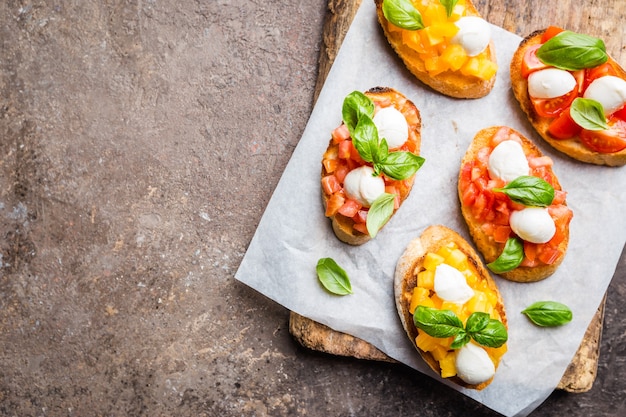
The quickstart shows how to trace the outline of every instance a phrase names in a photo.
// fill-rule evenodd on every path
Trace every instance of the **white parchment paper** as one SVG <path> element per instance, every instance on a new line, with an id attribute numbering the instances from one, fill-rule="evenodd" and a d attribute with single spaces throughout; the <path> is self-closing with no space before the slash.
<path id="1" fill-rule="evenodd" d="M 487 97 L 476 100 L 457 100 L 440 95 L 421 85 L 407 70 L 388 45 L 377 23 L 373 1 L 364 0 L 345 39 L 301 138 L 269 203 L 235 278 L 289 309 L 339 331 L 353 335 L 374 345 L 391 357 L 440 381 L 506 416 L 525 416 L 542 403 L 557 385 L 580 344 L 583 336 L 609 285 L 626 239 L 626 193 L 626 169 L 593 166 L 575 161 L 554 151 L 532 129 L 511 93 L 508 65 L 521 38 L 498 27 L 492 27 L 500 67 L 495 87 Z M 477 130 L 494 125 L 508 125 L 532 140 L 555 161 L 554 170 L 568 196 L 567 200 L 574 213 L 570 231 L 570 245 L 565 259 L 555 274 L 544 281 L 528 284 L 514 283 L 495 277 L 503 296 L 509 322 L 509 350 L 503 359 L 492 384 L 481 392 L 462 389 L 434 375 L 422 361 L 405 334 L 395 308 L 392 281 L 396 263 L 408 243 L 431 224 L 444 224 L 470 240 L 460 212 L 456 189 L 461 159 Z M 359 247 L 353 247 L 340 242 L 333 233 L 328 219 L 324 217 L 319 178 L 321 159 L 330 138 L 330 132 L 341 123 L 341 106 L 345 96 L 355 90 L 363 91 L 376 86 L 389 86 L 403 93 L 417 105 L 422 117 L 422 156 L 427 160 L 417 174 L 412 193 L 397 213 L 375 239 Z M 535 327 L 520 313 L 525 307 L 539 300 L 555 300 L 566 304 L 573 310 L 574 320 L 563 327 L 544 329 Z M 315 269 L 318 258 L 333 257 L 351 277 L 354 294 L 342 297 L 327 294 L 318 282 Z"/>

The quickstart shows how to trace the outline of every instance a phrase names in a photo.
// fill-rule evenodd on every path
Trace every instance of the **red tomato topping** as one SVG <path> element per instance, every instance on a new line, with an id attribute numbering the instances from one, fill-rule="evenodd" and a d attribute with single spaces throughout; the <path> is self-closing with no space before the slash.
<path id="1" fill-rule="evenodd" d="M 575 121 L 571 118 L 569 108 L 565 111 L 564 111 L 556 118 L 551 122 L 548 128 L 548 131 L 551 136 L 556 139 L 568 139 L 573 137 L 578 136 L 582 129 Z"/>
<path id="2" fill-rule="evenodd" d="M 528 78 L 528 77 L 532 72 L 547 68 L 550 66 L 540 61 L 536 54 L 537 50 L 541 47 L 541 44 L 537 44 L 529 47 L 526 51 L 523 58 L 522 63 L 521 74 L 524 78 Z"/>
<path id="3" fill-rule="evenodd" d="M 626 121 L 616 118 L 612 118 L 609 122 L 609 129 L 597 131 L 582 129 L 580 135 L 580 139 L 583 144 L 590 149 L 596 152 L 603 153 L 611 153 L 618 152 L 626 148 Z"/>
<path id="4" fill-rule="evenodd" d="M 551 39 L 551 38 L 564 31 L 565 30 L 561 28 L 556 26 L 549 26 L 542 35 L 541 42 L 544 43 Z"/>
<path id="5" fill-rule="evenodd" d="M 515 210 L 520 210 L 525 207 L 521 204 L 513 202 L 505 193 L 491 191 L 494 187 L 500 188 L 505 185 L 501 180 L 491 178 L 488 169 L 487 162 L 489 154 L 495 145 L 479 150 L 476 159 L 465 164 L 461 168 L 459 177 L 460 199 L 463 206 L 470 209 L 470 213 L 481 225 L 482 231 L 495 242 L 503 247 L 508 238 L 515 236 L 510 227 L 510 213 Z M 565 205 L 567 193 L 559 189 L 555 189 L 555 197 L 548 210 L 555 223 L 556 233 L 548 243 L 542 244 L 536 244 L 524 242 L 525 257 L 521 265 L 528 267 L 555 262 L 563 254 L 557 247 L 567 237 L 567 229 L 572 216 L 572 211 Z M 554 186 L 557 179 L 551 171 L 552 159 L 548 157 L 527 155 L 531 170 L 530 175 L 542 178 Z M 507 129 L 500 129 L 492 139 L 491 143 L 498 143 L 505 139 L 520 140 L 517 134 Z"/>
<path id="6" fill-rule="evenodd" d="M 578 89 L 575 88 L 568 93 L 558 97 L 549 99 L 542 99 L 531 97 L 530 98 L 534 108 L 538 115 L 542 117 L 552 118 L 556 117 L 570 106 L 571 104 L 578 95 Z"/>
<path id="7" fill-rule="evenodd" d="M 586 69 L 585 71 L 583 91 L 586 90 L 589 85 L 596 79 L 608 75 L 617 76 L 617 73 L 613 67 L 607 62 L 598 66 L 591 68 Z"/>
<path id="8" fill-rule="evenodd" d="M 338 213 L 350 218 L 354 217 L 362 207 L 361 204 L 356 201 L 349 198 L 347 199 L 346 199 L 343 205 L 339 208 Z"/>
<path id="9" fill-rule="evenodd" d="M 344 203 L 345 201 L 344 197 L 339 193 L 334 194 L 328 199 L 325 214 L 328 217 L 335 215 Z"/>
<path id="10" fill-rule="evenodd" d="M 616 111 L 612 114 L 612 117 L 620 119 L 626 121 L 626 106 L 625 106 L 620 109 Z"/>
<path id="11" fill-rule="evenodd" d="M 344 140 L 346 140 L 350 138 L 349 130 L 348 129 L 347 125 L 346 125 L 342 123 L 340 126 L 333 130 L 334 131 L 330 134 L 335 144 L 337 144 Z"/>
<path id="12" fill-rule="evenodd" d="M 331 195 L 341 190 L 342 188 L 341 184 L 340 184 L 335 175 L 331 174 L 323 177 L 321 181 L 323 190 L 326 195 Z"/>

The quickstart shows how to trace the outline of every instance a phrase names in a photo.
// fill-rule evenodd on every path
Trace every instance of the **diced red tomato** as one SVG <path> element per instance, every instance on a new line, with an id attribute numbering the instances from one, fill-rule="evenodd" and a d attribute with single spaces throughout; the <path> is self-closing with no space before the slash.
<path id="1" fill-rule="evenodd" d="M 325 215 L 328 217 L 335 215 L 344 203 L 346 199 L 339 193 L 334 194 L 328 199 L 327 204 Z"/>
<path id="2" fill-rule="evenodd" d="M 568 139 L 573 137 L 578 136 L 582 129 L 571 117 L 569 108 L 567 110 L 562 112 L 558 117 L 552 120 L 548 128 L 548 131 L 551 136 L 556 139 Z"/>
<path id="3" fill-rule="evenodd" d="M 351 218 L 357 223 L 366 223 L 367 216 L 368 212 L 368 210 L 362 209 L 358 211 L 356 215 Z"/>
<path id="4" fill-rule="evenodd" d="M 349 159 L 350 157 L 350 152 L 352 145 L 352 141 L 350 140 L 344 140 L 338 143 L 338 157 L 342 159 Z"/>
<path id="5" fill-rule="evenodd" d="M 609 129 L 597 131 L 582 129 L 580 135 L 580 139 L 583 144 L 590 149 L 596 152 L 603 153 L 614 153 L 626 149 L 626 122 L 620 119 L 614 118 L 609 121 Z"/>
<path id="6" fill-rule="evenodd" d="M 349 171 L 349 169 L 347 165 L 342 163 L 338 165 L 338 166 L 335 170 L 334 174 L 339 182 L 342 184 L 344 183 L 345 177 Z"/>
<path id="7" fill-rule="evenodd" d="M 544 32 L 541 39 L 541 42 L 544 43 L 546 42 L 558 34 L 564 31 L 565 30 L 561 28 L 556 26 L 549 26 Z"/>
<path id="8" fill-rule="evenodd" d="M 361 165 L 365 164 L 365 162 L 361 157 L 358 151 L 354 145 L 352 141 L 349 141 L 350 145 L 350 159 L 351 159 Z"/>
<path id="9" fill-rule="evenodd" d="M 554 205 L 558 205 L 563 204 L 566 200 L 567 192 L 560 190 L 555 190 L 554 198 L 552 204 Z"/>
<path id="10" fill-rule="evenodd" d="M 509 237 L 511 232 L 511 228 L 509 226 L 505 226 L 499 225 L 501 226 L 496 226 L 494 230 L 493 235 L 495 242 L 502 243 L 506 243 Z"/>
<path id="11" fill-rule="evenodd" d="M 333 159 L 325 158 L 327 159 L 323 159 L 322 163 L 325 171 L 327 172 L 325 173 L 333 173 L 337 167 L 338 165 L 338 161 L 337 159 Z"/>
<path id="12" fill-rule="evenodd" d="M 537 244 L 525 241 L 523 243 L 525 257 L 528 258 L 529 261 L 534 262 L 536 258 L 537 254 Z"/>
<path id="13" fill-rule="evenodd" d="M 368 234 L 366 223 L 354 223 L 353 228 L 357 231 L 364 234 Z"/>
<path id="14" fill-rule="evenodd" d="M 466 187 L 464 187 L 464 191 L 462 193 L 462 202 L 464 206 L 473 206 L 475 202 L 477 194 L 477 189 L 475 185 L 471 183 Z"/>
<path id="15" fill-rule="evenodd" d="M 570 106 L 573 101 L 578 95 L 578 89 L 576 87 L 568 93 L 561 96 L 549 99 L 544 99 L 529 97 L 536 112 L 540 117 L 553 118 L 557 117 L 562 112 Z"/>
<path id="16" fill-rule="evenodd" d="M 496 132 L 492 138 L 490 144 L 492 148 L 496 146 L 501 142 L 509 139 L 511 133 L 509 128 L 505 126 L 504 126 L 497 130 Z M 486 149 L 489 153 L 492 150 L 489 148 Z"/>
<path id="17" fill-rule="evenodd" d="M 536 157 L 532 157 L 528 158 L 528 160 L 530 168 L 546 167 L 550 167 L 553 165 L 553 161 L 550 156 L 543 155 L 545 156 Z"/>
<path id="18" fill-rule="evenodd" d="M 341 190 L 342 189 L 341 185 L 337 179 L 335 175 L 332 174 L 322 177 L 321 182 L 323 190 L 326 195 L 331 195 Z"/>
<path id="19" fill-rule="evenodd" d="M 349 199 L 346 199 L 343 205 L 339 208 L 338 213 L 347 217 L 351 218 L 355 216 L 361 208 L 361 204 L 356 201 L 352 199 L 348 198 Z"/>
<path id="20" fill-rule="evenodd" d="M 461 171 L 459 177 L 459 185 L 462 190 L 466 189 L 469 185 L 471 182 L 472 168 L 473 164 L 471 162 L 465 164 L 461 167 Z"/>
<path id="21" fill-rule="evenodd" d="M 551 246 L 543 245 L 537 255 L 538 259 L 545 264 L 550 265 L 554 263 L 562 254 L 562 252 L 556 248 Z"/>
<path id="22" fill-rule="evenodd" d="M 346 125 L 342 123 L 340 126 L 333 130 L 331 134 L 334 143 L 337 144 L 344 140 L 350 139 L 350 134 L 347 125 Z"/>
<path id="23" fill-rule="evenodd" d="M 521 74 L 524 78 L 528 78 L 531 73 L 539 70 L 544 69 L 549 67 L 549 65 L 543 63 L 537 56 L 537 51 L 541 46 L 541 44 L 537 44 L 529 47 L 526 51 L 523 58 L 522 63 L 521 70 Z"/>

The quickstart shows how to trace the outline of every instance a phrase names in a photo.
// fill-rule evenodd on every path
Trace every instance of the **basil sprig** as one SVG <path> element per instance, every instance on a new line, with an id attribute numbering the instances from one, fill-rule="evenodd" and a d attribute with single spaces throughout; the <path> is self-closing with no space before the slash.
<path id="1" fill-rule="evenodd" d="M 609 127 L 607 123 L 603 107 L 601 103 L 595 100 L 579 97 L 572 102 L 570 109 L 570 115 L 575 122 L 584 129 L 591 130 L 596 130 L 596 131 L 608 129 Z"/>
<path id="2" fill-rule="evenodd" d="M 586 68 L 591 68 L 605 63 L 608 59 L 604 42 L 600 39 L 583 34 L 576 33 L 571 31 L 563 31 L 546 42 L 538 49 L 536 54 L 540 61 L 544 63 L 561 69 L 574 71 Z"/>
<path id="3" fill-rule="evenodd" d="M 521 240 L 517 238 L 511 237 L 506 241 L 503 251 L 497 259 L 486 266 L 493 272 L 498 274 L 510 271 L 518 267 L 524 259 L 524 255 L 523 244 Z"/>
<path id="4" fill-rule="evenodd" d="M 371 205 L 367 215 L 366 224 L 367 231 L 371 238 L 374 238 L 378 232 L 390 218 L 393 215 L 394 205 L 396 194 L 383 193 Z"/>
<path id="5" fill-rule="evenodd" d="M 532 322 L 541 327 L 553 327 L 563 325 L 571 321 L 573 317 L 572 311 L 564 304 L 553 301 L 539 301 L 534 303 L 522 311 Z"/>
<path id="6" fill-rule="evenodd" d="M 493 188 L 493 192 L 503 192 L 514 202 L 522 204 L 526 206 L 543 207 L 549 206 L 552 202 L 554 198 L 555 192 L 554 188 L 546 181 L 538 177 L 525 175 L 518 177 L 501 188 Z"/>
<path id="7" fill-rule="evenodd" d="M 489 314 L 482 312 L 475 312 L 470 315 L 465 326 L 452 310 L 440 310 L 424 306 L 418 306 L 415 311 L 413 317 L 415 326 L 433 337 L 440 338 L 454 337 L 451 347 L 454 349 L 460 348 L 466 344 L 472 339 L 483 346 L 496 348 L 501 346 L 508 340 L 508 334 L 506 328 L 502 322 L 490 318 Z"/>
<path id="8" fill-rule="evenodd" d="M 317 263 L 316 270 L 320 283 L 330 292 L 337 295 L 346 295 L 352 293 L 351 283 L 347 274 L 332 258 L 320 258 Z"/>
<path id="9" fill-rule="evenodd" d="M 409 30 L 417 30 L 422 29 L 425 27 L 423 23 L 421 14 L 409 0 L 384 0 L 382 6 L 383 15 L 389 22 L 401 28 Z"/>
<path id="10" fill-rule="evenodd" d="M 396 180 L 404 180 L 415 174 L 426 160 L 422 157 L 406 151 L 389 152 L 387 141 L 383 138 L 379 140 L 378 131 L 373 121 L 373 117 L 375 106 L 369 97 L 359 91 L 353 91 L 344 100 L 342 110 L 343 120 L 351 135 L 353 143 L 359 154 L 364 161 L 372 163 L 375 175 L 380 175 L 381 172 L 390 178 Z"/>

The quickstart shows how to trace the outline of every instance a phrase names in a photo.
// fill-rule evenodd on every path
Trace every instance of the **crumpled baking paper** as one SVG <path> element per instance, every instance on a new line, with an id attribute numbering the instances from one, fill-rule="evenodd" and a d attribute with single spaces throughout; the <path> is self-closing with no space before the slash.
<path id="1" fill-rule="evenodd" d="M 237 279 L 294 312 L 369 342 L 391 357 L 442 382 L 506 416 L 526 416 L 545 400 L 557 385 L 580 344 L 586 330 L 603 298 L 615 270 L 625 242 L 626 168 L 594 166 L 578 162 L 556 152 L 535 133 L 517 104 L 510 87 L 508 65 L 521 38 L 492 25 L 499 66 L 495 87 L 488 96 L 473 101 L 445 97 L 420 84 L 406 69 L 387 43 L 377 22 L 373 1 L 364 1 L 358 11 L 325 83 L 305 130 L 272 196 L 236 275 Z M 439 378 L 424 364 L 402 328 L 395 306 L 393 290 L 393 278 L 396 262 L 409 242 L 431 224 L 444 224 L 470 240 L 460 212 L 456 188 L 460 162 L 476 131 L 494 125 L 508 125 L 534 141 L 544 153 L 554 159 L 554 170 L 568 195 L 567 201 L 574 214 L 570 229 L 570 243 L 566 257 L 554 276 L 537 283 L 515 283 L 494 277 L 504 298 L 509 324 L 508 351 L 503 358 L 492 384 L 482 391 L 464 389 Z M 374 86 L 388 86 L 400 91 L 416 104 L 422 116 L 422 155 L 427 161 L 417 173 L 413 190 L 396 214 L 374 240 L 358 247 L 346 245 L 335 237 L 322 205 L 320 183 L 321 160 L 333 129 L 341 123 L 341 108 L 344 97 L 354 90 L 364 91 Z M 540 328 L 533 325 L 520 311 L 540 299 L 563 302 L 573 310 L 573 321 L 558 328 Z M 314 268 L 321 257 L 332 257 L 349 274 L 354 292 L 347 296 L 331 295 L 321 287 Z"/>

